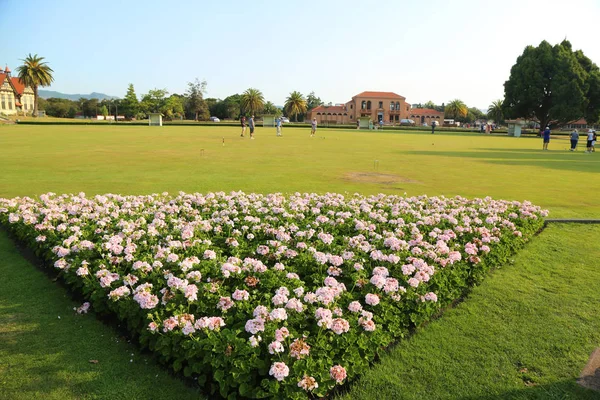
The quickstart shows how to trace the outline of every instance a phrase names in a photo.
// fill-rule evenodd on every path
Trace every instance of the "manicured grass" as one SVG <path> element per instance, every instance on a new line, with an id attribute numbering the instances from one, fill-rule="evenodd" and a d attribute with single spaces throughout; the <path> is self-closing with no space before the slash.
<path id="1" fill-rule="evenodd" d="M 421 329 L 408 340 L 403 341 L 351 387 L 347 395 L 339 396 L 340 400 L 372 399 L 375 392 L 380 399 L 597 399 L 600 394 L 580 388 L 575 381 L 594 348 L 600 345 L 600 322 L 597 305 L 600 301 L 600 272 L 597 261 L 600 257 L 600 248 L 597 244 L 600 227 L 576 225 L 551 225 L 515 258 L 515 263 L 495 271 L 459 305 L 443 314 L 441 318 Z"/>
<path id="2" fill-rule="evenodd" d="M 567 140 L 552 140 L 549 152 L 542 152 L 540 139 L 486 136 L 473 134 L 383 133 L 320 129 L 316 138 L 310 139 L 305 129 L 284 129 L 284 138 L 276 138 L 274 129 L 257 128 L 257 140 L 241 139 L 236 127 L 35 126 L 1 125 L 0 130 L 0 197 L 31 196 L 47 192 L 121 193 L 125 194 L 176 191 L 341 192 L 483 196 L 531 201 L 551 210 L 551 217 L 600 217 L 598 201 L 600 154 L 569 153 Z M 346 398 L 555 398 L 595 398 L 572 383 L 599 339 L 600 325 L 595 306 L 599 301 L 600 270 L 596 270 L 598 227 L 551 226 L 518 256 L 515 264 L 495 272 L 461 304 L 396 348 L 366 376 L 354 384 Z M 91 316 L 78 316 L 71 310 L 76 305 L 65 290 L 21 258 L 4 234 L 0 238 L 0 398 L 196 398 L 198 394 L 136 351 L 136 347 L 115 339 L 117 332 Z"/>
<path id="3" fill-rule="evenodd" d="M 58 193 L 69 192 L 137 194 L 155 192 L 243 190 L 261 192 L 293 192 L 297 191 L 378 193 L 479 196 L 521 200 L 526 199 L 551 210 L 551 217 L 600 217 L 600 204 L 596 199 L 600 186 L 600 154 L 568 153 L 567 139 L 552 139 L 549 152 L 542 152 L 540 139 L 499 137 L 474 134 L 384 133 L 350 130 L 320 129 L 316 138 L 310 139 L 307 130 L 295 128 L 283 129 L 284 136 L 277 139 L 273 128 L 257 128 L 256 140 L 242 139 L 236 127 L 57 126 L 20 126 L 0 126 L 0 148 L 4 150 L 0 162 L 0 196 L 7 197 L 39 194 L 50 191 Z M 374 160 L 379 160 L 377 172 L 374 166 Z"/>

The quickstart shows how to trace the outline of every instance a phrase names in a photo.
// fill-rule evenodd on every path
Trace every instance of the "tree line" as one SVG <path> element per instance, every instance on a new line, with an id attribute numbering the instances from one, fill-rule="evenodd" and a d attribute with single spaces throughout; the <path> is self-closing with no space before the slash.
<path id="1" fill-rule="evenodd" d="M 543 40 L 538 47 L 527 46 L 511 69 L 509 78 L 505 83 L 504 99 L 494 101 L 489 107 L 486 114 L 474 107 L 467 107 L 463 101 L 456 99 L 447 104 L 437 105 L 430 101 L 422 105 L 418 103 L 417 108 L 432 108 L 445 113 L 446 118 L 452 118 L 463 123 L 471 123 L 479 119 L 492 119 L 499 124 L 506 118 L 521 118 L 537 121 L 542 126 L 560 126 L 584 117 L 589 125 L 600 121 L 600 69 L 580 50 L 573 50 L 571 43 L 566 40 L 554 46 Z M 128 119 L 143 118 L 152 112 L 161 112 L 166 119 L 182 118 L 204 120 L 214 116 L 224 119 L 232 119 L 252 115 L 259 117 L 264 114 L 285 115 L 301 122 L 308 112 L 323 103 L 312 91 L 307 97 L 296 91 L 289 94 L 282 110 L 266 99 L 260 90 L 251 87 L 240 94 L 234 94 L 223 99 L 204 98 L 207 82 L 196 79 L 188 84 L 186 94 L 171 94 L 165 89 L 154 89 L 145 94 L 139 100 L 131 83 L 124 98 L 100 101 L 96 99 L 72 101 L 63 99 L 38 99 L 38 87 L 49 86 L 53 80 L 52 70 L 41 56 L 29 54 L 17 70 L 19 78 L 35 92 L 34 115 L 37 114 L 38 104 L 49 116 L 72 117 L 79 113 L 87 117 L 102 114 L 123 115 Z"/>

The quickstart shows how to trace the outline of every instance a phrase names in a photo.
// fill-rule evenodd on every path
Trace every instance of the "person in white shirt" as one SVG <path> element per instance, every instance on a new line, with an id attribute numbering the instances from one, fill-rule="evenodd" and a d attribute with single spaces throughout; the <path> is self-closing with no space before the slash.
<path id="1" fill-rule="evenodd" d="M 592 153 L 591 152 L 593 151 L 594 141 L 594 131 L 593 129 L 589 129 L 588 131 L 587 138 L 587 148 L 586 152 Z"/>

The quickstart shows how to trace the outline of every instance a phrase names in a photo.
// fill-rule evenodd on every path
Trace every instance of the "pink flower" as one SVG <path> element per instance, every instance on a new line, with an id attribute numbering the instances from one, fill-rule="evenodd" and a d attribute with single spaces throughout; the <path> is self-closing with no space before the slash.
<path id="1" fill-rule="evenodd" d="M 198 288 L 195 284 L 190 284 L 185 287 L 185 296 L 188 300 L 189 301 L 196 301 L 197 299 Z"/>
<path id="2" fill-rule="evenodd" d="M 224 312 L 225 312 L 229 309 L 234 306 L 234 302 L 232 301 L 230 297 L 221 297 L 218 303 L 217 304 L 217 308 L 218 308 Z"/>
<path id="3" fill-rule="evenodd" d="M 261 335 L 260 337 L 259 335 L 255 336 L 254 335 L 250 337 L 249 340 L 251 347 L 258 347 L 260 342 L 261 341 L 262 341 Z"/>
<path id="4" fill-rule="evenodd" d="M 232 295 L 232 298 L 237 301 L 244 301 L 249 299 L 249 294 L 246 290 L 242 290 L 236 289 Z"/>
<path id="5" fill-rule="evenodd" d="M 270 354 L 274 354 L 283 352 L 284 350 L 284 348 L 281 342 L 277 341 L 272 341 L 268 346 L 268 350 Z"/>
<path id="6" fill-rule="evenodd" d="M 286 327 L 282 327 L 282 328 L 276 330 L 275 333 L 275 340 L 281 342 L 285 340 L 286 338 L 290 336 L 290 332 L 289 331 Z"/>
<path id="7" fill-rule="evenodd" d="M 330 375 L 332 379 L 336 381 L 337 384 L 341 383 L 346 379 L 347 375 L 345 368 L 339 365 L 336 365 L 330 368 Z"/>
<path id="8" fill-rule="evenodd" d="M 356 313 L 361 311 L 362 310 L 362 306 L 359 301 L 354 301 L 349 304 L 348 309 L 352 312 Z"/>
<path id="9" fill-rule="evenodd" d="M 287 319 L 287 313 L 285 309 L 283 308 L 276 308 L 271 311 L 270 316 L 272 320 L 277 321 L 282 321 Z"/>
<path id="10" fill-rule="evenodd" d="M 154 322 L 150 322 L 148 326 L 148 330 L 152 332 L 156 332 L 158 329 L 158 325 Z"/>
<path id="11" fill-rule="evenodd" d="M 335 318 L 337 319 L 333 319 L 330 329 L 335 333 L 338 335 L 348 332 L 350 327 L 349 322 L 341 318 Z"/>
<path id="12" fill-rule="evenodd" d="M 276 380 L 281 381 L 285 379 L 289 374 L 289 369 L 288 367 L 285 363 L 281 362 L 275 362 L 271 367 L 269 371 L 269 375 L 273 376 Z"/>
<path id="13" fill-rule="evenodd" d="M 365 296 L 365 300 L 366 304 L 373 306 L 374 306 L 378 305 L 380 301 L 379 297 L 375 294 L 368 294 Z"/>

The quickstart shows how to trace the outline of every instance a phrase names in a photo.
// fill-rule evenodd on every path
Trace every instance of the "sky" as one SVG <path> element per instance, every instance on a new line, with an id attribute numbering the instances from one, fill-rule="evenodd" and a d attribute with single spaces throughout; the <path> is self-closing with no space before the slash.
<path id="1" fill-rule="evenodd" d="M 490 2 L 481 0 L 384 0 L 256 1 L 226 0 L 178 0 L 174 1 L 130 0 L 92 2 L 88 0 L 0 0 L 1 64 L 15 70 L 29 53 L 43 56 L 54 71 L 54 82 L 49 89 L 67 93 L 89 93 L 95 91 L 123 98 L 129 83 L 133 83 L 138 96 L 154 88 L 165 88 L 171 93 L 184 93 L 189 82 L 197 78 L 208 82 L 206 97 L 223 98 L 251 87 L 261 89 L 266 100 L 282 106 L 289 93 L 296 90 L 306 95 L 312 91 L 325 102 L 344 103 L 362 91 L 390 91 L 402 95 L 412 104 L 430 101 L 440 104 L 459 98 L 471 107 L 486 108 L 494 100 L 503 98 L 503 84 L 508 79 L 511 67 L 527 45 L 537 46 L 543 39 L 555 45 L 565 38 L 600 65 L 600 0 L 507 0 Z"/>

